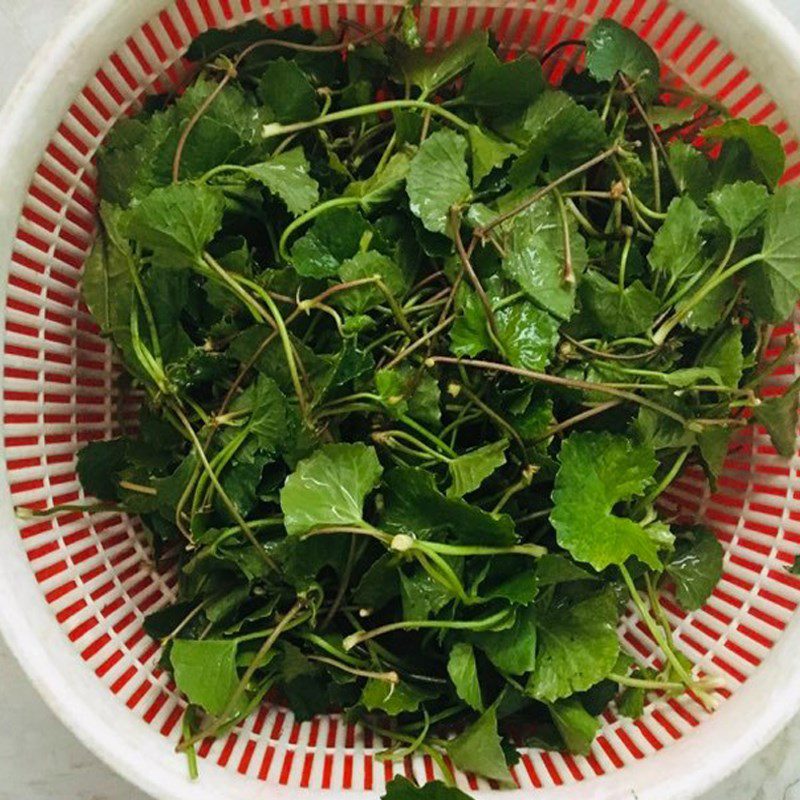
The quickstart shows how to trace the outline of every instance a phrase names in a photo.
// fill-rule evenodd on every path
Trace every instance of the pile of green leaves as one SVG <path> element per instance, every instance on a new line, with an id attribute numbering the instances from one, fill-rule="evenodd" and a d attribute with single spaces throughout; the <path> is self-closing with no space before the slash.
<path id="1" fill-rule="evenodd" d="M 198 75 L 178 97 L 154 97 L 143 112 L 116 125 L 98 157 L 102 229 L 85 271 L 84 300 L 145 398 L 138 430 L 115 440 L 90 443 L 78 457 L 82 486 L 105 507 L 140 515 L 160 560 L 179 569 L 179 600 L 148 618 L 147 629 L 164 644 L 162 661 L 189 702 L 180 749 L 228 731 L 268 696 L 291 707 L 298 719 L 338 710 L 392 739 L 384 759 L 426 751 L 452 779 L 443 753 L 460 769 L 510 784 L 516 744 L 588 752 L 607 704 L 632 717 L 642 713 L 646 697 L 691 691 L 710 706 L 716 679 L 698 676 L 674 644 L 658 595 L 666 585 L 686 610 L 701 607 L 721 574 L 722 550 L 710 532 L 659 518 L 655 501 L 684 466 L 699 463 L 714 483 L 734 432 L 754 420 L 766 426 L 779 454 L 794 453 L 798 384 L 767 400 L 758 396 L 763 379 L 795 352 L 793 338 L 772 365 L 760 365 L 771 326 L 787 317 L 800 296 L 800 191 L 777 183 L 784 169 L 781 143 L 768 128 L 729 118 L 713 101 L 687 93 L 664 95 L 656 57 L 646 44 L 610 20 L 597 24 L 584 43 L 586 69 L 552 89 L 530 55 L 506 63 L 488 34 L 476 33 L 432 54 L 421 49 L 413 17 L 405 12 L 382 31 L 338 39 L 293 29 L 276 33 L 257 25 L 206 33 L 190 49 Z M 619 647 L 617 620 L 631 599 L 660 649 L 659 660 L 642 666 Z M 398 778 L 388 795 L 399 800 L 417 790 Z M 433 785 L 420 797 L 458 797 Z"/>

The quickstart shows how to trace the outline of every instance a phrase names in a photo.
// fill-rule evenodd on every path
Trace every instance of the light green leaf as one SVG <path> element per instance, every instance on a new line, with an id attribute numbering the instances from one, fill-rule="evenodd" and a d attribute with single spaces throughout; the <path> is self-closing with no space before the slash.
<path id="1" fill-rule="evenodd" d="M 239 684 L 239 679 L 236 668 L 237 641 L 233 640 L 199 640 L 175 639 L 170 650 L 170 658 L 175 682 L 179 690 L 185 694 L 190 702 L 200 706 L 213 715 L 220 715 L 225 711 Z"/>
<path id="2" fill-rule="evenodd" d="M 257 440 L 260 447 L 272 453 L 277 453 L 286 438 L 287 426 L 287 418 L 286 399 L 274 380 L 260 373 L 254 382 L 230 404 L 230 411 L 235 412 L 243 410 L 251 410 L 248 428 Z"/>
<path id="3" fill-rule="evenodd" d="M 590 754 L 592 742 L 600 728 L 600 723 L 596 718 L 589 714 L 577 698 L 567 698 L 548 704 L 551 716 L 569 752 L 585 756 Z"/>
<path id="4" fill-rule="evenodd" d="M 468 132 L 471 154 L 472 175 L 473 185 L 477 186 L 493 169 L 505 163 L 510 156 L 519 154 L 519 150 L 513 143 L 508 142 L 476 125 L 470 125 Z"/>
<path id="5" fill-rule="evenodd" d="M 467 643 L 460 642 L 455 644 L 449 654 L 447 668 L 449 677 L 455 688 L 457 695 L 471 708 L 479 712 L 483 712 L 483 705 L 474 652 L 472 646 Z"/>
<path id="6" fill-rule="evenodd" d="M 753 235 L 758 232 L 762 218 L 767 208 L 769 200 L 768 190 L 763 185 L 748 181 L 728 184 L 713 192 L 708 197 L 708 203 L 723 222 L 734 237 L 740 238 L 746 235 Z"/>
<path id="7" fill-rule="evenodd" d="M 338 443 L 323 445 L 308 458 L 299 462 L 294 472 L 288 477 L 280 495 L 281 508 L 284 514 L 284 525 L 289 535 L 304 534 L 318 526 L 348 526 L 361 524 L 365 498 L 376 485 L 383 471 L 374 449 L 361 443 Z"/>
<path id="8" fill-rule="evenodd" d="M 552 496 L 555 505 L 550 518 L 556 531 L 559 544 L 577 560 L 587 562 L 599 571 L 612 564 L 623 564 L 632 556 L 655 569 L 659 568 L 658 549 L 642 526 L 630 519 L 617 516 L 611 511 L 617 503 L 642 493 L 650 483 L 657 466 L 652 449 L 644 444 L 637 444 L 626 437 L 609 433 L 581 432 L 570 435 L 563 443 L 559 457 L 560 464 Z"/>
<path id="9" fill-rule="evenodd" d="M 663 373 L 661 377 L 667 385 L 679 388 L 687 388 L 699 383 L 706 383 L 710 382 L 721 386 L 725 385 L 719 370 L 711 366 L 705 366 L 701 367 L 689 367 Z"/>
<path id="10" fill-rule="evenodd" d="M 719 374 L 722 385 L 733 388 L 738 387 L 742 377 L 744 362 L 742 339 L 742 327 L 738 324 L 733 324 L 725 328 L 712 342 L 706 349 L 703 361 L 706 367 L 715 369 Z"/>
<path id="11" fill-rule="evenodd" d="M 298 216 L 311 208 L 319 199 L 319 187 L 317 181 L 309 175 L 309 165 L 302 147 L 296 147 L 271 158 L 270 160 L 251 165 L 245 168 L 247 174 L 264 185 L 272 193 L 280 197 L 291 214 Z"/>
<path id="12" fill-rule="evenodd" d="M 156 189 L 128 212 L 128 234 L 144 248 L 151 251 L 153 263 L 164 268 L 189 268 L 196 264 L 202 257 L 204 251 L 221 226 L 223 213 L 223 200 L 220 191 L 204 185 L 183 182 Z"/>
<path id="13" fill-rule="evenodd" d="M 545 83 L 541 67 L 538 62 L 526 54 L 512 61 L 501 62 L 489 47 L 483 47 L 478 50 L 474 65 L 464 84 L 464 97 L 469 104 L 480 107 L 505 111 L 531 103 L 543 90 Z"/>
<path id="14" fill-rule="evenodd" d="M 651 327 L 660 307 L 660 300 L 638 279 L 621 290 L 618 284 L 611 281 L 597 271 L 589 270 L 585 274 L 579 290 L 582 311 L 593 321 L 595 331 L 613 338 L 636 335 L 645 332 Z"/>
<path id="15" fill-rule="evenodd" d="M 739 118 L 728 120 L 719 125 L 703 130 L 704 137 L 711 141 L 742 141 L 750 151 L 753 161 L 763 175 L 768 185 L 773 188 L 777 185 L 785 169 L 785 154 L 780 138 L 768 127 L 764 125 L 755 125 L 744 119 Z"/>
<path id="16" fill-rule="evenodd" d="M 460 769 L 506 783 L 513 781 L 509 771 L 497 727 L 496 708 L 492 705 L 480 718 L 457 737 L 448 742 L 445 749 L 455 765 Z"/>
<path id="17" fill-rule="evenodd" d="M 406 153 L 402 152 L 394 154 L 382 169 L 374 174 L 369 178 L 351 183 L 345 190 L 344 195 L 359 198 L 361 208 L 367 213 L 377 206 L 393 201 L 402 188 L 409 170 L 410 160 Z"/>
<path id="18" fill-rule="evenodd" d="M 295 241 L 291 249 L 291 261 L 297 273 L 305 277 L 322 278 L 336 275 L 341 263 L 357 254 L 364 236 L 371 231 L 371 226 L 355 208 L 334 208 L 320 214 L 306 233 Z"/>
<path id="19" fill-rule="evenodd" d="M 655 105 L 648 109 L 648 116 L 651 122 L 662 129 L 666 129 L 675 126 L 682 125 L 693 120 L 697 113 L 698 109 L 697 105 L 694 104 L 685 106 L 665 106 Z"/>
<path id="20" fill-rule="evenodd" d="M 787 185 L 779 188 L 771 199 L 767 213 L 763 251 L 765 263 L 792 285 L 795 302 L 800 289 L 800 227 L 796 224 L 800 215 L 800 187 Z"/>
<path id="21" fill-rule="evenodd" d="M 437 613 L 449 603 L 454 597 L 453 592 L 446 588 L 440 583 L 436 581 L 424 570 L 420 569 L 409 575 L 404 572 L 400 572 L 400 589 L 403 617 L 412 620 L 424 620 Z"/>
<path id="22" fill-rule="evenodd" d="M 650 46 L 632 31 L 609 18 L 605 18 L 596 23 L 587 36 L 586 65 L 591 75 L 601 81 L 611 81 L 618 73 L 622 73 L 633 83 L 644 100 L 651 101 L 658 93 L 660 67 L 658 58 Z"/>
<path id="23" fill-rule="evenodd" d="M 673 200 L 668 208 L 666 220 L 656 234 L 648 259 L 653 268 L 670 276 L 673 281 L 688 277 L 698 271 L 703 264 L 702 251 L 704 240 L 702 229 L 707 217 L 689 197 L 683 196 Z"/>
<path id="24" fill-rule="evenodd" d="M 488 444 L 458 456 L 449 462 L 448 467 L 452 481 L 451 485 L 447 490 L 447 497 L 454 498 L 462 497 L 475 490 L 500 467 L 506 463 L 505 451 L 508 446 L 508 440 L 503 439 L 494 443 Z"/>
<path id="25" fill-rule="evenodd" d="M 394 684 L 371 677 L 364 686 L 361 696 L 361 704 L 369 711 L 381 710 L 392 717 L 402 713 L 414 712 L 418 710 L 421 703 L 430 697 L 430 693 L 404 682 Z"/>
<path id="26" fill-rule="evenodd" d="M 446 128 L 433 133 L 425 140 L 411 162 L 406 183 L 411 212 L 421 219 L 426 229 L 433 232 L 444 233 L 448 227 L 450 209 L 454 206 L 459 206 L 469 199 L 471 192 L 466 163 L 467 141 L 464 137 Z"/>
<path id="27" fill-rule="evenodd" d="M 507 276 L 515 280 L 533 302 L 561 319 L 568 319 L 572 314 L 575 298 L 575 284 L 564 280 L 566 251 L 562 220 L 553 197 L 548 196 L 536 202 L 518 216 L 513 225 L 507 256 L 503 259 L 502 267 Z M 570 217 L 568 223 L 570 231 L 570 249 L 573 273 L 579 278 L 586 266 L 588 259 L 584 241 L 578 231 L 575 221 Z"/>
<path id="28" fill-rule="evenodd" d="M 687 535 L 678 539 L 674 554 L 666 567 L 666 571 L 675 582 L 676 588 L 676 598 L 682 607 L 690 611 L 699 609 L 705 604 L 722 575 L 724 551 L 715 536 L 708 530 L 698 526 L 687 531 Z"/>
<path id="29" fill-rule="evenodd" d="M 760 405 L 755 407 L 753 413 L 755 420 L 765 427 L 778 454 L 786 458 L 792 457 L 796 451 L 796 435 L 798 419 L 798 394 L 800 394 L 800 379 L 790 385 L 783 394 L 762 401 Z"/>
<path id="30" fill-rule="evenodd" d="M 526 692 L 536 698 L 548 702 L 568 697 L 576 692 L 586 691 L 607 676 L 615 665 L 619 651 L 619 643 L 616 631 L 618 616 L 616 598 L 611 588 L 576 603 L 570 603 L 547 611 L 538 621 L 539 644 L 535 669 L 526 687 Z"/>

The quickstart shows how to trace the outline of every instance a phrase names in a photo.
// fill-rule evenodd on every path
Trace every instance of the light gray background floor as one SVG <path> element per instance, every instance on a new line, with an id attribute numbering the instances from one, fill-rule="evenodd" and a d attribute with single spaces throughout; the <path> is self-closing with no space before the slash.
<path id="1" fill-rule="evenodd" d="M 0 800 L 147 800 L 143 794 L 118 777 L 95 757 L 61 724 L 38 696 L 0 639 Z M 800 718 L 797 718 L 775 741 L 712 791 L 697 800 L 800 800 Z M 76 0 L 0 0 L 0 104 L 5 100 L 17 79 L 47 36 L 56 31 Z M 800 26 L 800 0 L 774 0 L 795 25 Z"/>

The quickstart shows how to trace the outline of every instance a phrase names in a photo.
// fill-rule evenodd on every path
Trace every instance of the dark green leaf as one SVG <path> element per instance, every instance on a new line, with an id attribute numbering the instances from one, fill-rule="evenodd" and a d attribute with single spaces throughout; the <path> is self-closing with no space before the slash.
<path id="1" fill-rule="evenodd" d="M 660 70 L 658 58 L 648 44 L 633 32 L 610 18 L 605 18 L 596 23 L 587 37 L 586 66 L 592 76 L 601 81 L 612 81 L 618 72 L 624 74 L 636 87 L 637 92 L 646 100 L 652 100 L 658 93 Z"/>
<path id="2" fill-rule="evenodd" d="M 575 284 L 565 280 L 565 258 L 566 250 L 562 220 L 555 201 L 549 196 L 535 203 L 517 217 L 514 223 L 507 255 L 503 260 L 502 266 L 505 273 L 517 282 L 532 301 L 561 319 L 568 319 L 573 311 L 575 296 Z M 579 234 L 574 220 L 570 217 L 568 223 L 570 230 L 570 249 L 573 273 L 579 277 L 584 270 L 588 259 L 583 238 Z"/>
<path id="3" fill-rule="evenodd" d="M 483 47 L 477 51 L 474 65 L 465 82 L 464 89 L 464 96 L 467 102 L 475 106 L 506 111 L 511 108 L 529 105 L 543 89 L 545 84 L 540 64 L 529 56 L 525 55 L 513 61 L 501 62 L 489 47 Z"/>
<path id="4" fill-rule="evenodd" d="M 498 546 L 513 544 L 516 540 L 513 522 L 506 514 L 491 514 L 462 500 L 446 498 L 436 489 L 433 475 L 423 469 L 409 468 L 397 468 L 386 474 L 385 481 L 387 488 L 387 507 L 384 525 L 387 529 L 413 534 L 420 538 L 435 538 L 437 534 L 448 533 L 456 540 L 468 544 Z"/>
<path id="5" fill-rule="evenodd" d="M 430 697 L 430 693 L 404 682 L 394 684 L 379 679 L 371 678 L 366 683 L 361 694 L 361 702 L 368 711 L 380 710 L 392 716 L 404 713 L 417 711 L 421 703 Z"/>
<path id="6" fill-rule="evenodd" d="M 316 180 L 309 175 L 309 165 L 302 148 L 298 147 L 273 156 L 270 160 L 251 165 L 246 168 L 247 174 L 264 185 L 272 193 L 280 197 L 291 214 L 297 216 L 310 209 L 319 199 L 319 186 Z"/>
<path id="7" fill-rule="evenodd" d="M 707 217 L 689 197 L 683 196 L 672 201 L 668 209 L 666 219 L 656 235 L 648 259 L 654 269 L 664 273 L 674 281 L 680 280 L 692 275 L 700 269 L 703 263 L 702 252 L 704 241 L 702 230 Z"/>
<path id="8" fill-rule="evenodd" d="M 675 582 L 676 588 L 676 598 L 683 608 L 690 611 L 699 609 L 705 604 L 722 575 L 724 552 L 717 538 L 707 529 L 700 527 L 694 527 L 686 532 L 685 536 L 678 539 L 674 554 L 666 567 L 666 571 Z"/>
<path id="9" fill-rule="evenodd" d="M 559 340 L 559 323 L 553 316 L 535 307 L 532 303 L 523 301 L 503 308 L 495 313 L 499 341 L 503 349 L 503 353 L 511 365 L 534 371 L 544 371 L 554 354 Z"/>
<path id="10" fill-rule="evenodd" d="M 90 442 L 78 452 L 77 463 L 77 475 L 85 492 L 102 500 L 113 500 L 117 498 L 119 474 L 128 464 L 128 456 L 129 440 L 122 438 Z"/>
<path id="11" fill-rule="evenodd" d="M 450 787 L 440 781 L 430 781 L 419 787 L 403 776 L 396 776 L 387 784 L 386 793 L 382 795 L 381 800 L 471 800 L 468 796 L 455 787 Z"/>
<path id="12" fill-rule="evenodd" d="M 576 692 L 587 690 L 608 675 L 616 662 L 619 650 L 616 628 L 618 615 L 616 597 L 610 589 L 576 603 L 551 609 L 538 619 L 539 642 L 535 668 L 527 687 L 526 691 L 538 699 L 549 702 L 568 697 Z"/>
<path id="13" fill-rule="evenodd" d="M 291 123 L 314 118 L 318 113 L 317 96 L 306 75 L 295 62 L 279 58 L 267 64 L 259 85 L 259 91 L 263 99 L 273 112 L 278 123 Z"/>
<path id="14" fill-rule="evenodd" d="M 710 194 L 707 202 L 723 222 L 734 237 L 739 238 L 746 235 L 752 235 L 757 232 L 768 205 L 769 199 L 769 194 L 765 186 L 752 182 L 738 182 L 723 186 Z"/>
<path id="15" fill-rule="evenodd" d="M 567 698 L 548 704 L 551 716 L 569 752 L 585 756 L 590 754 L 592 742 L 600 728 L 600 723 L 596 718 L 589 714 L 580 702 L 573 698 Z"/>
<path id="16" fill-rule="evenodd" d="M 800 382 L 795 381 L 781 395 L 764 400 L 753 411 L 755 420 L 765 427 L 778 454 L 786 458 L 792 457 L 796 451 L 796 435 L 798 419 L 798 396 L 800 392 Z"/>
<path id="17" fill-rule="evenodd" d="M 379 277 L 393 296 L 400 298 L 408 287 L 407 277 L 400 266 L 391 258 L 375 250 L 356 253 L 357 254 L 341 263 L 338 269 L 339 277 L 345 282 L 366 278 Z M 377 305 L 386 302 L 385 294 L 374 285 L 361 285 L 339 294 L 340 302 L 350 311 L 356 314 L 361 314 Z"/>
<path id="18" fill-rule="evenodd" d="M 739 141 L 744 143 L 750 151 L 753 161 L 770 187 L 774 189 L 783 174 L 785 167 L 785 155 L 780 138 L 768 127 L 764 125 L 755 125 L 742 118 L 728 120 L 719 125 L 706 129 L 702 134 L 711 141 Z"/>
<path id="19" fill-rule="evenodd" d="M 613 282 L 598 272 L 589 269 L 585 274 L 579 290 L 579 295 L 583 312 L 589 316 L 596 332 L 614 338 L 637 335 L 646 331 L 651 327 L 660 307 L 660 300 L 638 279 L 621 290 L 618 284 Z"/>
<path id="20" fill-rule="evenodd" d="M 129 212 L 128 231 L 130 237 L 152 253 L 152 261 L 162 268 L 191 268 L 202 259 L 204 251 L 221 226 L 223 211 L 222 195 L 219 191 L 201 184 L 179 183 L 163 188 L 155 189 Z"/>
<path id="21" fill-rule="evenodd" d="M 471 634 L 471 639 L 486 655 L 491 662 L 502 672 L 512 675 L 521 675 L 532 671 L 536 664 L 537 638 L 537 612 L 534 606 L 517 609 L 514 625 L 508 629 L 496 632 L 477 633 Z"/>
<path id="22" fill-rule="evenodd" d="M 477 125 L 471 125 L 468 132 L 471 154 L 472 178 L 475 187 L 494 169 L 505 163 L 511 156 L 519 153 L 518 148 L 512 143 L 506 141 Z"/>
<path id="23" fill-rule="evenodd" d="M 738 387 L 742 377 L 744 362 L 742 343 L 742 330 L 740 325 L 730 325 L 721 332 L 713 341 L 706 351 L 703 361 L 706 367 L 715 369 L 720 376 L 722 385 L 733 388 Z"/>
<path id="24" fill-rule="evenodd" d="M 679 191 L 686 194 L 697 204 L 702 204 L 712 187 L 713 180 L 707 156 L 696 148 L 682 141 L 676 141 L 669 144 L 668 150 L 670 169 L 676 180 Z"/>
<path id="25" fill-rule="evenodd" d="M 370 231 L 370 226 L 359 212 L 351 208 L 335 208 L 320 214 L 308 232 L 296 240 L 291 250 L 291 260 L 297 272 L 304 277 L 322 278 L 336 275 L 342 262 L 358 254 L 363 235 Z"/>

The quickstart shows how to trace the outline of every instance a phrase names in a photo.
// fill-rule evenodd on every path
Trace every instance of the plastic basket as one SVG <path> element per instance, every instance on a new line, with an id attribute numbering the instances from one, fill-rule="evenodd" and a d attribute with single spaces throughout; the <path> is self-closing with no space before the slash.
<path id="1" fill-rule="evenodd" d="M 4 206 L 0 212 L 0 258 L 4 268 L 2 380 L 4 476 L 0 482 L 0 622 L 21 662 L 48 701 L 85 742 L 131 780 L 161 798 L 294 796 L 376 797 L 394 773 L 433 779 L 435 766 L 423 755 L 393 765 L 373 758 L 385 743 L 331 715 L 298 725 L 288 709 L 267 705 L 223 740 L 201 746 L 201 781 L 190 783 L 183 760 L 173 752 L 184 704 L 166 674 L 156 669 L 157 646 L 142 630 L 143 617 L 173 599 L 173 581 L 153 570 L 138 520 L 114 514 L 79 515 L 18 524 L 13 514 L 14 505 L 44 506 L 81 499 L 74 454 L 88 440 L 113 435 L 121 413 L 136 413 L 114 396 L 115 363 L 80 299 L 81 266 L 93 240 L 96 191 L 92 155 L 117 118 L 137 108 L 145 94 L 170 88 L 187 78 L 181 54 L 199 32 L 258 18 L 274 29 L 295 23 L 320 29 L 346 16 L 368 26 L 381 25 L 393 11 L 391 3 L 240 0 L 138 0 L 134 3 L 97 0 L 86 7 L 45 51 L 14 97 L 0 130 L 0 183 L 4 188 Z M 800 650 L 800 580 L 785 571 L 800 550 L 800 502 L 796 492 L 797 456 L 788 463 L 777 457 L 762 430 L 737 439 L 716 494 L 710 496 L 700 473 L 685 473 L 671 488 L 666 502 L 712 527 L 726 548 L 724 576 L 705 609 L 687 616 L 668 598 L 664 601 L 680 647 L 703 669 L 726 677 L 721 708 L 711 716 L 689 697 L 653 703 L 636 723 L 607 713 L 589 758 L 528 750 L 513 771 L 522 794 L 550 798 L 658 798 L 691 796 L 722 776 L 764 743 L 800 704 L 800 678 L 791 652 Z M 792 91 L 800 82 L 800 47 L 775 12 L 756 0 L 718 0 L 694 4 L 661 0 L 520 0 L 516 2 L 424 2 L 420 22 L 429 40 L 445 43 L 476 27 L 492 28 L 508 52 L 539 51 L 562 39 L 578 37 L 600 16 L 611 16 L 649 40 L 663 60 L 665 80 L 686 83 L 725 102 L 735 115 L 771 126 L 783 139 L 788 157 L 787 182 L 800 178 L 800 154 L 790 118 Z M 653 658 L 653 642 L 632 612 L 620 625 L 620 635 L 641 660 Z M 461 788 L 489 797 L 496 786 L 470 775 L 458 775 Z M 552 69 L 552 80 L 579 64 L 580 49 L 570 49 Z M 797 363 L 776 371 L 771 391 L 795 378 Z M 771 357 L 797 322 L 775 329 Z"/>

